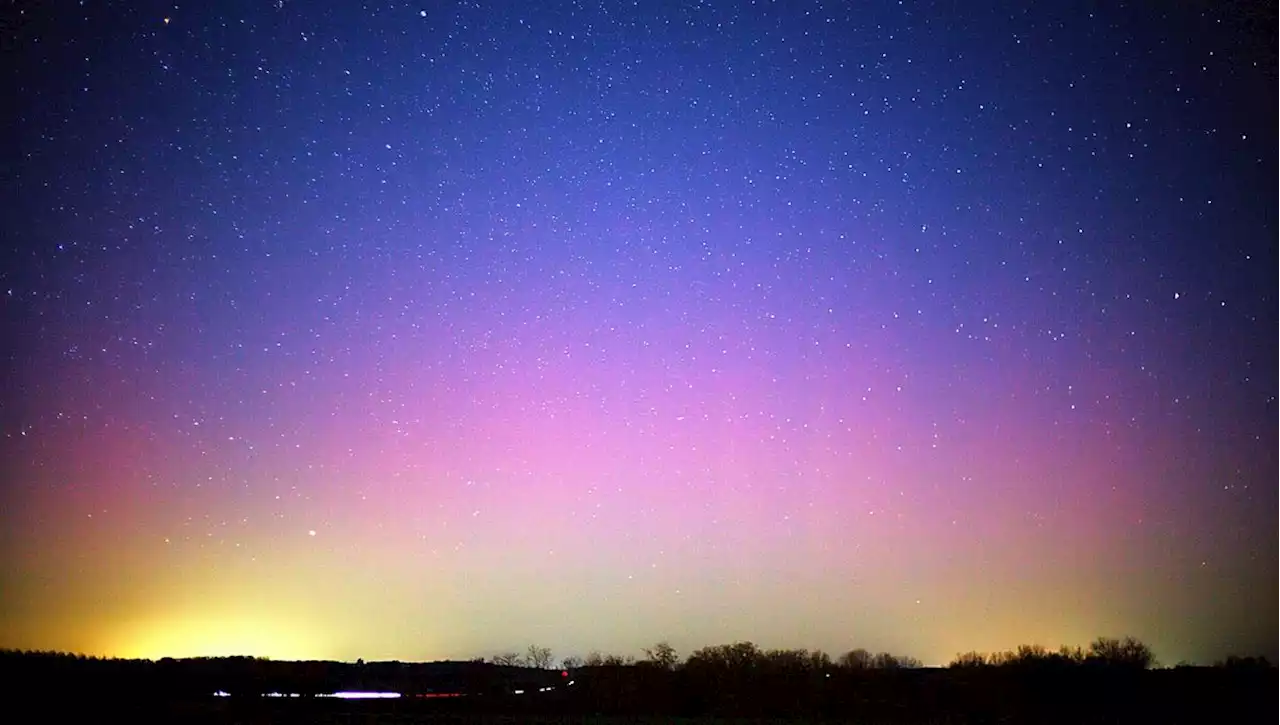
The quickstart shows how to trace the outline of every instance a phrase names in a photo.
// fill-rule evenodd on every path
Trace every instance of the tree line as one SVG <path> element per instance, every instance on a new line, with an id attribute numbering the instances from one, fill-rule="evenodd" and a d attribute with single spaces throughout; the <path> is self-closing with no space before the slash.
<path id="1" fill-rule="evenodd" d="M 584 657 L 568 656 L 556 661 L 552 649 L 534 644 L 523 652 L 507 651 L 488 657 L 479 657 L 467 662 L 513 668 L 580 670 L 586 668 L 647 667 L 668 670 L 686 668 L 757 669 L 885 671 L 923 668 L 922 662 L 914 657 L 855 648 L 833 658 L 824 651 L 801 649 L 763 649 L 749 641 L 703 647 L 693 651 L 684 659 L 667 640 L 642 649 L 642 656 L 606 654 L 593 650 Z M 957 654 L 946 666 L 951 669 L 964 669 L 1039 666 L 1093 666 L 1126 669 L 1147 669 L 1160 666 L 1153 649 L 1132 635 L 1120 638 L 1098 637 L 1086 647 L 1061 646 L 1055 651 L 1038 644 L 1020 646 L 1014 649 L 989 653 L 973 651 Z M 86 655 L 70 652 L 0 648 L 0 658 L 7 661 L 19 658 L 29 661 L 139 663 L 150 661 Z M 1233 656 L 1214 662 L 1213 667 L 1233 669 L 1275 667 L 1263 656 Z M 187 658 L 188 662 L 234 661 L 267 662 L 269 658 L 248 656 Z M 1177 667 L 1193 667 L 1183 661 Z M 363 658 L 356 665 L 365 665 Z"/>
<path id="2" fill-rule="evenodd" d="M 824 651 L 801 649 L 775 649 L 763 650 L 749 642 L 704 647 L 691 653 L 687 660 L 682 660 L 674 647 L 665 640 L 642 650 L 644 656 L 605 654 L 593 650 L 584 657 L 566 656 L 557 662 L 549 648 L 532 645 L 523 653 L 508 651 L 477 660 L 498 665 L 544 669 L 558 666 L 568 670 L 599 667 L 648 666 L 671 670 L 688 665 L 697 666 L 714 663 L 735 666 L 751 663 L 763 666 L 808 666 L 820 668 L 841 667 L 849 669 L 898 669 L 923 667 L 922 663 L 914 657 L 894 655 L 887 652 L 873 653 L 861 648 L 844 653 L 835 661 Z"/>
<path id="3" fill-rule="evenodd" d="M 994 654 L 963 653 L 945 667 L 923 667 L 916 658 L 856 648 L 834 658 L 824 652 L 802 649 L 762 649 L 750 641 L 703 647 L 683 656 L 666 641 L 644 649 L 640 658 L 603 654 L 555 659 L 549 648 L 537 645 L 488 658 L 457 662 L 289 662 L 250 657 L 132 660 L 97 658 L 50 652 L 0 651 L 0 671 L 12 692 L 34 696 L 73 692 L 83 702 L 125 697 L 211 703 L 213 691 L 227 692 L 242 707 L 324 707 L 333 701 L 313 696 L 345 690 L 379 690 L 403 693 L 400 708 L 426 708 L 436 712 L 532 714 L 691 717 L 703 716 L 832 719 L 883 722 L 957 721 L 1080 722 L 1251 722 L 1250 713 L 1272 713 L 1276 669 L 1263 657 L 1231 657 L 1214 666 L 1158 668 L 1149 647 L 1134 638 L 1099 638 L 1086 647 L 1051 650 L 1033 644 Z M 296 693 L 302 698 L 290 706 L 260 696 L 271 692 Z M 441 693 L 462 694 L 452 698 L 430 698 Z"/>
<path id="4" fill-rule="evenodd" d="M 730 668 L 752 667 L 794 669 L 895 670 L 920 668 L 924 665 L 917 658 L 884 652 L 874 653 L 862 648 L 847 651 L 834 660 L 822 650 L 792 649 L 761 649 L 750 641 L 706 647 L 694 651 L 683 661 L 671 643 L 664 641 L 643 650 L 643 657 L 612 655 L 593 651 L 584 657 L 566 656 L 558 664 L 565 669 L 643 665 L 670 670 L 685 666 L 716 666 Z M 1139 669 L 1148 669 L 1159 665 L 1152 649 L 1138 638 L 1127 636 L 1122 638 L 1098 637 L 1086 647 L 1066 646 L 1051 650 L 1042 645 L 1023 645 L 1011 650 L 988 653 L 972 651 L 956 655 L 947 666 L 953 668 L 1054 666 L 1082 666 Z M 495 655 L 487 661 L 497 665 L 545 669 L 557 666 L 549 648 L 531 644 L 524 653 L 509 651 Z M 1265 657 L 1244 657 L 1232 656 L 1215 664 L 1220 667 L 1270 666 Z"/>

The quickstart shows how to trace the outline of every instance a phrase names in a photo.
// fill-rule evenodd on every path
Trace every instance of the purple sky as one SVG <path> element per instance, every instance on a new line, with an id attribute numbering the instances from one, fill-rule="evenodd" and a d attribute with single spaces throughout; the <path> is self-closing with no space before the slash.
<path id="1" fill-rule="evenodd" d="M 958 652 L 1138 635 L 1167 663 L 1276 651 L 1277 538 L 1275 21 L 1228 6 L 1071 10 L 1048 3 L 1013 13 L 945 3 L 390 3 L 34 4 L 5 29 L 4 82 L 19 111 L 8 121 L 1 271 L 5 330 L 0 547 L 0 646 L 132 656 L 255 654 L 281 658 L 456 659 L 545 644 L 558 654 L 631 653 L 665 638 L 681 650 L 747 638 L 765 647 L 887 650 L 942 664 Z"/>

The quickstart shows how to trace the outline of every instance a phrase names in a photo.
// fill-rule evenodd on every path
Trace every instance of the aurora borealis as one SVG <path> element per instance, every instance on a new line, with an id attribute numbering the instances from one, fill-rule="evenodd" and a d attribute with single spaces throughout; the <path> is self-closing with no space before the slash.
<path id="1" fill-rule="evenodd" d="M 957 652 L 1135 634 L 1166 663 L 1277 651 L 1276 18 L 1245 3 L 1038 5 L 1017 11 L 945 2 L 493 2 L 348 3 L 240 1 L 213 3 L 21 3 L 6 10 L 3 79 L 18 112 L 7 115 L 0 276 L 5 334 L 0 537 L 0 646 L 127 656 L 254 654 L 280 658 L 457 659 L 545 644 L 557 654 L 630 653 L 666 638 L 680 650 L 746 638 L 764 646 L 888 650 L 943 664 Z"/>

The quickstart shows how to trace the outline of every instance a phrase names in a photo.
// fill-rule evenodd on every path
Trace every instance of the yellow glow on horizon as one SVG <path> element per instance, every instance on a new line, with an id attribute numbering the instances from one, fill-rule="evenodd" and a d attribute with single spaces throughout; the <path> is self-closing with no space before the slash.
<path id="1" fill-rule="evenodd" d="M 119 657 L 148 659 L 196 657 L 250 656 L 286 660 L 322 659 L 327 642 L 318 641 L 306 628 L 278 619 L 254 619 L 231 615 L 149 620 L 128 628 L 120 634 L 112 650 Z"/>

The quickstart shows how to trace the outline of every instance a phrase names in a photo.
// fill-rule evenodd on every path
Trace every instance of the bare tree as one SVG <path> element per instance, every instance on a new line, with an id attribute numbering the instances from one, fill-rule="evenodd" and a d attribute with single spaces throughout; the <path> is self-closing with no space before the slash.
<path id="1" fill-rule="evenodd" d="M 795 671 L 808 669 L 810 662 L 810 653 L 804 649 L 773 649 L 762 653 L 762 663 L 774 669 Z"/>
<path id="2" fill-rule="evenodd" d="M 1245 656 L 1231 655 L 1214 663 L 1214 667 L 1239 671 L 1265 671 L 1273 669 L 1273 667 L 1265 656 Z"/>
<path id="3" fill-rule="evenodd" d="M 679 661 L 678 653 L 668 642 L 664 641 L 658 643 L 651 648 L 643 649 L 648 662 L 664 669 L 670 670 L 675 668 Z"/>
<path id="4" fill-rule="evenodd" d="M 1027 645 L 1023 644 L 1018 646 L 1014 653 L 1013 660 L 1020 663 L 1031 663 L 1048 659 L 1049 653 L 1047 649 L 1042 645 L 1037 644 Z"/>
<path id="5" fill-rule="evenodd" d="M 536 645 L 530 645 L 527 651 L 526 662 L 528 666 L 540 669 L 546 669 L 550 667 L 552 663 L 552 654 L 550 649 L 545 647 L 540 647 Z"/>
<path id="6" fill-rule="evenodd" d="M 495 655 L 491 658 L 492 663 L 501 666 L 523 666 L 523 660 L 520 654 L 513 652 L 508 652 Z"/>
<path id="7" fill-rule="evenodd" d="M 1004 666 L 1016 661 L 1016 653 L 1010 649 L 1005 651 L 993 652 L 987 656 L 987 663 L 993 666 Z"/>
<path id="8" fill-rule="evenodd" d="M 1071 664 L 1079 664 L 1085 662 L 1085 653 L 1079 646 L 1073 647 L 1064 645 L 1059 648 L 1057 655 L 1060 659 Z"/>
<path id="9" fill-rule="evenodd" d="M 845 653 L 839 659 L 839 666 L 849 669 L 861 670 L 870 669 L 873 663 L 873 657 L 866 649 L 858 648 Z"/>
<path id="10" fill-rule="evenodd" d="M 583 661 L 581 658 L 574 656 L 567 656 L 562 661 L 562 668 L 568 670 L 575 669 L 583 666 Z"/>
<path id="11" fill-rule="evenodd" d="M 876 669 L 887 670 L 899 669 L 899 661 L 893 654 L 886 652 L 881 652 L 874 656 L 872 662 L 872 667 Z"/>
<path id="12" fill-rule="evenodd" d="M 988 657 L 982 653 L 975 651 L 971 651 L 966 653 L 958 654 L 948 666 L 952 668 L 963 668 L 982 667 L 988 664 Z"/>
<path id="13" fill-rule="evenodd" d="M 604 659 L 600 652 L 592 650 L 586 657 L 584 662 L 584 666 L 589 667 L 598 667 L 604 663 Z"/>
<path id="14" fill-rule="evenodd" d="M 1156 662 L 1154 654 L 1150 647 L 1132 636 L 1121 639 L 1100 637 L 1090 645 L 1087 656 L 1087 661 L 1112 666 L 1139 669 L 1146 669 L 1154 666 Z"/>
<path id="15" fill-rule="evenodd" d="M 709 666 L 734 670 L 739 670 L 757 665 L 763 661 L 764 655 L 754 643 L 747 641 L 730 644 L 703 647 L 691 653 L 687 663 L 699 667 Z"/>

